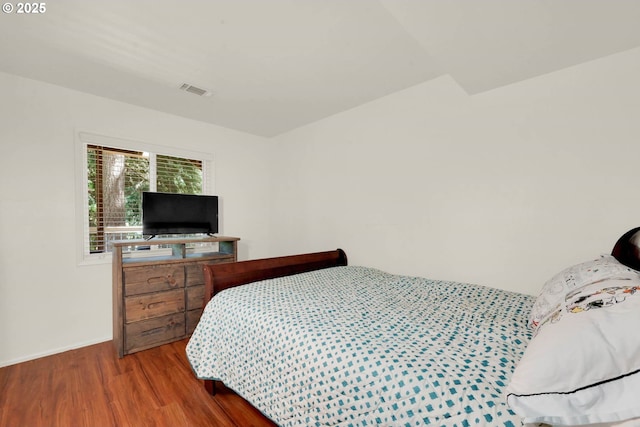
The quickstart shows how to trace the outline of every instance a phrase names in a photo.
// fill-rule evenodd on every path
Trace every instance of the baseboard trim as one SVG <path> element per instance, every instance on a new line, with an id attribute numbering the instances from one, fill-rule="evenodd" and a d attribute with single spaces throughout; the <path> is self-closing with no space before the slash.
<path id="1" fill-rule="evenodd" d="M 26 356 L 8 360 L 0 360 L 0 368 L 9 366 L 45 357 L 88 346 L 102 343 L 107 341 L 111 341 L 113 337 L 109 336 L 75 344 L 54 349 L 49 350 L 39 353 L 37 353 Z"/>

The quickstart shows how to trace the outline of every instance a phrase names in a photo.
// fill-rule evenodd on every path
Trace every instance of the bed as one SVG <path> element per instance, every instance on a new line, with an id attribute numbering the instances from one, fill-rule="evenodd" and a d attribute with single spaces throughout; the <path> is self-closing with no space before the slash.
<path id="1" fill-rule="evenodd" d="M 556 351 L 540 344 L 523 369 L 521 364 L 528 352 L 530 343 L 548 334 L 532 328 L 532 313 L 541 298 L 477 285 L 390 274 L 373 268 L 348 265 L 346 254 L 339 250 L 216 265 L 205 266 L 206 298 L 211 297 L 187 346 L 187 355 L 196 376 L 204 380 L 208 391 L 215 394 L 215 383 L 220 381 L 243 397 L 270 419 L 282 426 L 403 426 L 426 425 L 454 427 L 478 425 L 482 426 L 561 425 L 576 414 L 544 416 L 544 407 L 549 401 L 539 401 L 541 394 L 555 401 L 574 397 L 547 390 L 529 389 L 529 377 L 546 368 L 537 359 L 541 351 L 547 351 L 552 359 Z M 635 424 L 615 424 L 640 415 L 632 402 L 632 409 L 614 419 L 596 416 L 585 420 L 602 425 L 639 425 Z M 635 270 L 624 266 L 626 274 L 611 280 L 630 280 L 625 286 L 632 284 Z M 630 374 L 622 387 L 627 387 L 636 375 Z M 636 369 L 634 364 L 624 367 L 629 373 Z M 515 374 L 518 384 L 511 383 Z"/>

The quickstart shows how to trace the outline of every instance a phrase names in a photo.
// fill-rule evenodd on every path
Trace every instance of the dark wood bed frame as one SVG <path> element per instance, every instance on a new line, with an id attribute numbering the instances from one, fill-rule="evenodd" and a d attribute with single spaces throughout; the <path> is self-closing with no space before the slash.
<path id="1" fill-rule="evenodd" d="M 337 266 L 347 266 L 347 255 L 341 248 L 332 251 L 320 252 L 296 255 L 227 263 L 206 265 L 204 267 L 205 288 L 204 305 L 216 294 L 225 289 L 257 281 L 290 275 Z M 215 394 L 215 380 L 205 380 L 205 388 L 211 395 Z"/>
<path id="2" fill-rule="evenodd" d="M 640 246 L 637 244 L 640 239 L 640 227 L 636 227 L 628 231 L 619 238 L 614 247 L 611 254 L 613 256 L 621 263 L 636 270 L 640 270 Z"/>

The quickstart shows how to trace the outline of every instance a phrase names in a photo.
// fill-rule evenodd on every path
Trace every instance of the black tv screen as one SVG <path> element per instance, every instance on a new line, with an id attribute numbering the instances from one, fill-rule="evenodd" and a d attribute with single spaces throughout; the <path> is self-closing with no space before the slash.
<path id="1" fill-rule="evenodd" d="M 192 234 L 201 233 L 214 234 L 218 232 L 218 196 L 180 194 L 153 192 L 142 192 L 142 211 L 143 235 L 148 236 L 171 234 Z"/>

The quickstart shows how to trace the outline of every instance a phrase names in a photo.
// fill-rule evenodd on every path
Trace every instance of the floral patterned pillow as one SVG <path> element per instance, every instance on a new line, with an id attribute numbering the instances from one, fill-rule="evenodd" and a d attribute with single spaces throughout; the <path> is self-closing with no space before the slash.
<path id="1" fill-rule="evenodd" d="M 625 280 L 640 280 L 640 272 L 623 265 L 611 255 L 601 255 L 599 258 L 578 264 L 565 269 L 546 282 L 532 309 L 529 320 L 529 326 L 537 331 L 543 325 L 561 314 L 567 303 L 567 298 L 576 295 L 577 291 L 587 286 L 606 280 L 612 279 Z"/>
<path id="2" fill-rule="evenodd" d="M 506 391 L 508 404 L 514 412 L 522 417 L 525 425 L 543 423 L 554 426 L 597 425 L 614 425 L 640 426 L 640 406 L 637 401 L 640 394 L 640 342 L 637 331 L 640 320 L 640 279 L 631 280 L 625 279 L 607 279 L 588 285 L 568 295 L 564 306 L 553 320 L 542 323 L 531 340 L 511 377 Z M 614 275 L 620 274 L 608 263 L 605 270 L 610 267 Z M 598 272 L 587 273 L 597 280 Z M 601 272 L 599 262 L 595 267 Z"/>

